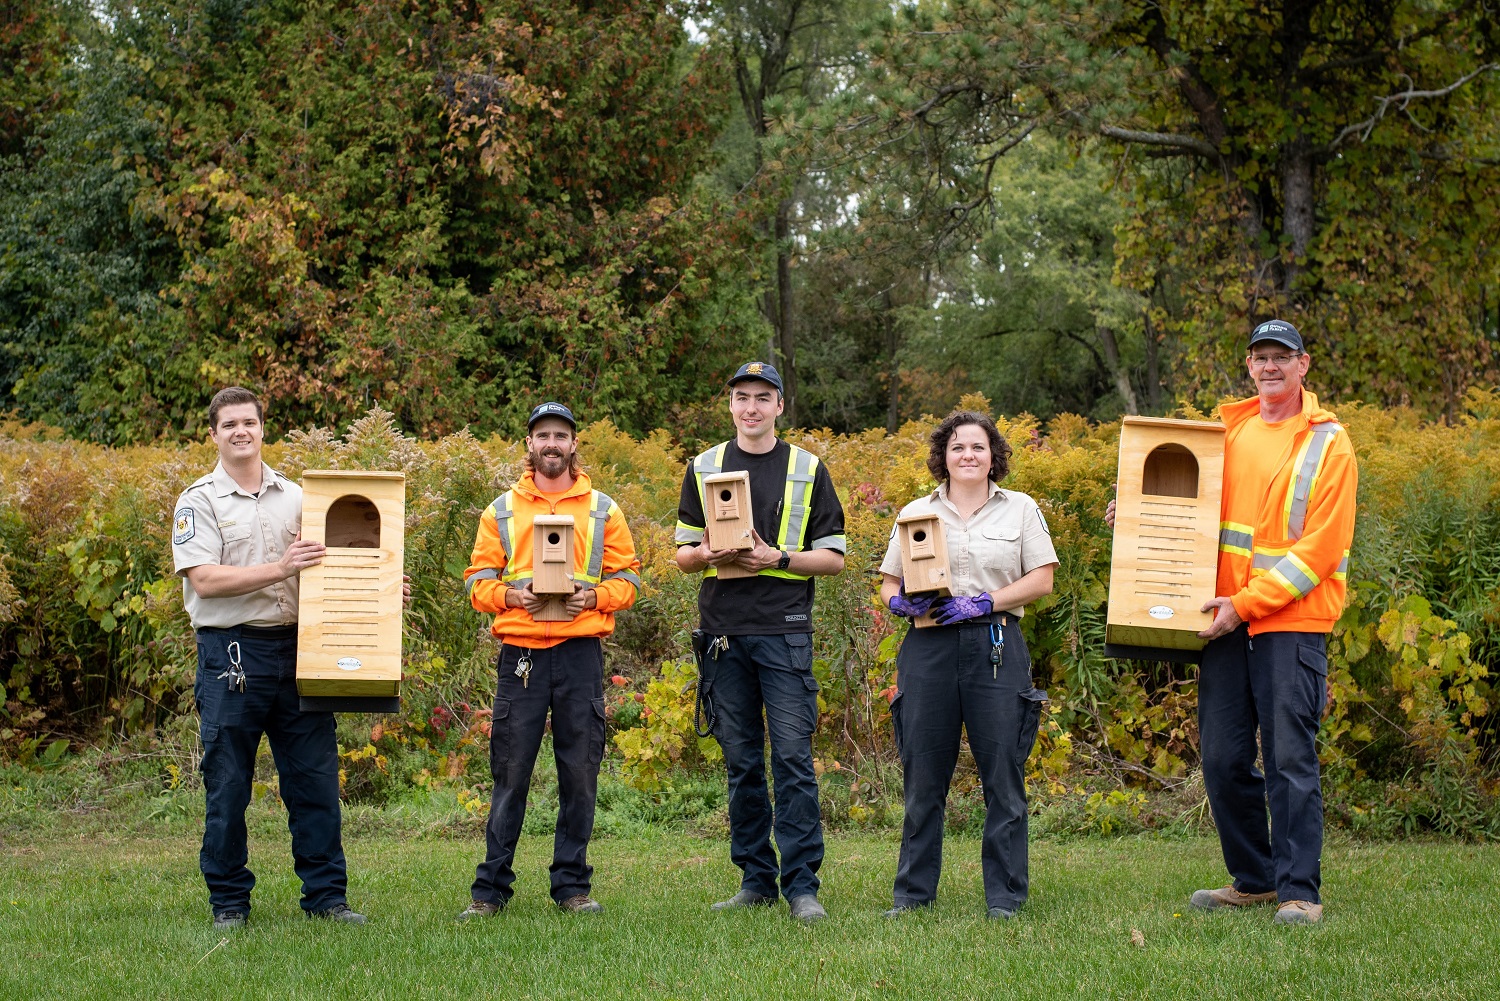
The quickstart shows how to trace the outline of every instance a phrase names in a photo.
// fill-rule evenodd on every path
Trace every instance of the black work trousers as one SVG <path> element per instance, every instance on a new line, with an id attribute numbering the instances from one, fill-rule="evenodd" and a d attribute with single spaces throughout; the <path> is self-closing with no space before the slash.
<path id="1" fill-rule="evenodd" d="M 961 730 L 965 732 L 979 772 L 986 808 L 982 847 L 982 869 L 987 907 L 1016 911 L 1028 894 L 1028 820 L 1023 768 L 1035 741 L 1045 693 L 1033 688 L 1029 655 L 1016 618 L 1006 615 L 1002 626 L 1003 648 L 1000 664 L 991 663 L 991 623 L 987 620 L 909 630 L 898 655 L 898 691 L 891 708 L 905 782 L 905 814 L 894 896 L 896 906 L 923 906 L 935 901 L 941 868 L 946 799 L 959 754 Z"/>
<path id="2" fill-rule="evenodd" d="M 551 873 L 551 896 L 558 904 L 573 896 L 590 893 L 592 869 L 585 857 L 593 829 L 599 771 L 605 743 L 602 642 L 597 637 L 573 638 L 547 649 L 528 649 L 505 644 L 501 650 L 490 740 L 490 763 L 494 784 L 486 833 L 486 858 L 477 868 L 471 898 L 504 906 L 513 894 L 515 850 L 525 816 L 527 797 L 549 710 L 558 778 L 559 805 Z M 526 683 L 514 673 L 521 656 L 529 654 L 533 665 Z"/>
<path id="3" fill-rule="evenodd" d="M 1326 699 L 1326 636 L 1320 633 L 1274 632 L 1250 636 L 1245 625 L 1206 645 L 1199 680 L 1199 732 L 1205 787 L 1220 838 L 1223 855 L 1235 888 L 1247 893 L 1277 892 L 1279 901 L 1320 901 L 1320 860 L 1323 832 L 1323 811 L 1316 740 Z M 1264 772 L 1256 767 L 1257 731 Z"/>

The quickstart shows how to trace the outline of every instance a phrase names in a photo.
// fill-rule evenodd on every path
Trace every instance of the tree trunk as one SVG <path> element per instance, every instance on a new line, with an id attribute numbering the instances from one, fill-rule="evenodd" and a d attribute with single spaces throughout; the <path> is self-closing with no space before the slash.
<path id="1" fill-rule="evenodd" d="M 777 305 L 776 323 L 780 364 L 779 369 L 783 380 L 785 404 L 783 419 L 785 427 L 798 427 L 796 386 L 795 333 L 792 280 L 790 272 L 790 223 L 791 201 L 785 198 L 779 203 L 775 218 Z"/>
<path id="2" fill-rule="evenodd" d="M 1289 239 L 1292 259 L 1284 268 L 1282 293 L 1289 296 L 1306 259 L 1306 255 L 1314 234 L 1314 160 L 1305 136 L 1299 134 L 1284 146 L 1282 153 L 1282 169 L 1283 235 Z"/>
<path id="3" fill-rule="evenodd" d="M 1148 404 L 1153 414 L 1159 414 L 1161 410 L 1162 389 L 1160 376 L 1159 347 L 1149 312 L 1146 312 L 1143 318 L 1145 338 L 1146 362 L 1146 387 Z"/>
<path id="4" fill-rule="evenodd" d="M 894 434 L 898 431 L 900 420 L 900 372 L 898 356 L 899 347 L 897 326 L 893 319 L 893 302 L 888 288 L 883 293 L 882 319 L 885 329 L 888 357 L 888 384 L 886 428 L 888 433 Z"/>
<path id="5" fill-rule="evenodd" d="M 1122 365 L 1116 336 L 1114 331 L 1107 326 L 1097 325 L 1096 330 L 1103 347 L 1103 352 L 1114 383 L 1123 400 L 1126 414 L 1137 416 L 1140 412 L 1139 403 L 1128 373 Z"/>

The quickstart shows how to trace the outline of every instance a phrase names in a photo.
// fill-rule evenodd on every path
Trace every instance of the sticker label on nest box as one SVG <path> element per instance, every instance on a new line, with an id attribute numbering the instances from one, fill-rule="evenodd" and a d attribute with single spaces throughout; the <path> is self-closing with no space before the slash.
<path id="1" fill-rule="evenodd" d="M 1155 605 L 1148 608 L 1148 614 L 1154 618 L 1159 619 L 1169 619 L 1175 614 L 1173 609 L 1164 605 Z"/>
<path id="2" fill-rule="evenodd" d="M 347 671 L 354 671 L 358 670 L 363 666 L 359 659 L 351 657 L 345 657 L 337 660 L 337 667 L 342 670 Z"/>

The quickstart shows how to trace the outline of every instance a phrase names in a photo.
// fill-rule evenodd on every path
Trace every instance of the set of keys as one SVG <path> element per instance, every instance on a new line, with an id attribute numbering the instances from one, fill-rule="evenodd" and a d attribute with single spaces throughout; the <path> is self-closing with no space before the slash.
<path id="1" fill-rule="evenodd" d="M 228 679 L 228 688 L 232 691 L 244 692 L 246 685 L 246 676 L 242 668 L 240 646 L 237 641 L 231 641 L 226 648 L 226 652 L 229 658 L 229 667 L 216 678 L 221 679 Z"/>
<path id="2" fill-rule="evenodd" d="M 524 689 L 529 687 L 529 676 L 533 667 L 533 663 L 529 653 L 522 653 L 517 662 L 514 674 L 522 679 Z"/>
<path id="3" fill-rule="evenodd" d="M 1002 625 L 997 623 L 990 623 L 991 648 L 989 660 L 992 665 L 992 678 L 998 678 L 998 668 L 1002 661 L 1004 643 Z"/>
<path id="4" fill-rule="evenodd" d="M 727 653 L 729 646 L 729 639 L 727 635 L 723 635 L 712 638 L 708 648 L 709 653 L 716 661 L 721 653 Z"/>

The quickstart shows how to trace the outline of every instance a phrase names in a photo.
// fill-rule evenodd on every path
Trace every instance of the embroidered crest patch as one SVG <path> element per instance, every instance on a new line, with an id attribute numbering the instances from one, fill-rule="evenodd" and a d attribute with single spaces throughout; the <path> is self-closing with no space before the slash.
<path id="1" fill-rule="evenodd" d="M 173 540 L 174 545 L 182 544 L 192 539 L 195 534 L 195 517 L 193 509 L 185 507 L 178 510 L 175 514 Z"/>

